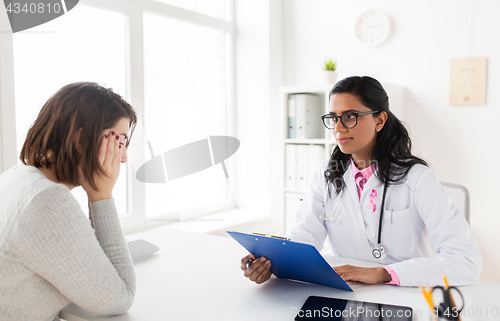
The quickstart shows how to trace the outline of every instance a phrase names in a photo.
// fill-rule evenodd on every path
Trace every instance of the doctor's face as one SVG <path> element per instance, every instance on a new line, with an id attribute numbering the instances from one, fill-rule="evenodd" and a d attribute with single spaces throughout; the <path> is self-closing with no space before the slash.
<path id="1" fill-rule="evenodd" d="M 380 113 L 364 115 L 358 117 L 356 126 L 352 128 L 346 128 L 339 119 L 335 127 L 332 131 L 341 151 L 345 154 L 351 154 L 354 160 L 360 160 L 369 161 L 372 149 L 375 146 L 377 133 L 382 129 L 385 122 L 385 112 Z M 347 112 L 360 113 L 371 112 L 371 109 L 363 105 L 357 96 L 349 93 L 333 94 L 330 100 L 330 111 L 340 117 Z"/>

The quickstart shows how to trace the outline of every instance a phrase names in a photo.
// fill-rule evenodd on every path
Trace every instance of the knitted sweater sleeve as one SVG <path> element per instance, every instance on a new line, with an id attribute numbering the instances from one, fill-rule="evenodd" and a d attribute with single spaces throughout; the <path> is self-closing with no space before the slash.
<path id="1" fill-rule="evenodd" d="M 13 243 L 17 246 L 18 260 L 41 277 L 75 304 L 94 313 L 111 315 L 125 313 L 132 305 L 135 289 L 135 274 L 133 264 L 122 233 L 113 198 L 90 203 L 90 212 L 94 229 L 81 210 L 79 205 L 67 188 L 62 185 L 56 184 L 43 190 L 30 201 L 22 212 L 17 227 L 24 232 L 15 234 L 20 238 Z"/>

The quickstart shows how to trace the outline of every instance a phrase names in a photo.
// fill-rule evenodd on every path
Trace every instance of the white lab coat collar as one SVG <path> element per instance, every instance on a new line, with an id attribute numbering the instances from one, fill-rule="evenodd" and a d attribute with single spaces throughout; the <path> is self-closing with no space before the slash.
<path id="1" fill-rule="evenodd" d="M 363 210 L 359 198 L 357 190 L 351 165 L 350 164 L 343 176 L 345 184 L 346 184 L 345 188 L 352 199 L 353 204 L 350 208 L 358 210 L 354 213 L 346 213 L 343 215 L 351 215 L 354 217 L 357 227 L 356 229 L 359 235 L 356 237 L 359 239 L 367 239 L 366 231 L 364 225 Z"/>
<path id="2" fill-rule="evenodd" d="M 349 165 L 343 177 L 346 185 L 345 187 L 348 192 L 351 196 L 357 205 L 358 204 L 360 203 L 359 199 L 356 185 L 355 180 L 353 175 L 353 171 L 351 163 L 349 161 Z M 361 213 L 361 208 L 359 205 L 358 207 L 360 210 L 360 215 Z"/>
<path id="3" fill-rule="evenodd" d="M 378 173 L 378 169 L 374 171 L 374 172 L 368 180 L 363 190 L 360 198 L 358 195 L 357 187 L 355 181 L 352 167 L 351 163 L 344 174 L 344 180 L 346 184 L 346 188 L 353 199 L 356 203 L 361 205 L 359 207 L 362 212 L 361 204 L 366 204 L 370 196 L 372 189 L 375 189 L 377 192 L 377 204 L 380 204 L 380 200 L 382 199 L 383 185 L 381 181 L 377 178 L 375 174 Z"/>

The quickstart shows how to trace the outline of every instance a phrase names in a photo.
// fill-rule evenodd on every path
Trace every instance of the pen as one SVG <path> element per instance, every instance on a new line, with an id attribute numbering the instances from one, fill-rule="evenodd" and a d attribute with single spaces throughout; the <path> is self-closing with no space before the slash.
<path id="1" fill-rule="evenodd" d="M 251 259 L 248 261 L 246 263 L 247 268 L 249 268 L 254 262 L 258 260 L 258 258 L 254 258 L 256 259 Z"/>

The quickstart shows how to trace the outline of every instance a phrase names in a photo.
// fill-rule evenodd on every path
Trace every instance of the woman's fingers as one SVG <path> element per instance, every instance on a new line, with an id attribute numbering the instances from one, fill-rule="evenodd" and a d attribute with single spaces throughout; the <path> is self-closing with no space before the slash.
<path id="1" fill-rule="evenodd" d="M 118 175 L 121 161 L 121 157 L 120 140 L 120 136 L 115 134 L 117 132 L 111 131 L 108 135 L 104 161 L 102 163 L 103 167 L 107 173 L 113 177 Z"/>
<path id="2" fill-rule="evenodd" d="M 99 162 L 101 165 L 103 164 L 105 159 L 108 142 L 109 136 L 109 134 L 105 134 L 107 135 L 102 136 L 99 148 L 98 155 Z"/>
<path id="3" fill-rule="evenodd" d="M 270 268 L 270 261 L 265 258 L 266 257 L 262 257 L 257 260 L 253 262 L 245 272 L 244 274 L 252 281 L 256 281 L 259 277 L 265 270 Z"/>
<path id="4" fill-rule="evenodd" d="M 352 266 L 350 265 L 342 265 L 344 266 L 333 267 L 334 270 L 340 275 L 342 273 L 347 271 L 351 269 Z"/>
<path id="5" fill-rule="evenodd" d="M 342 266 L 336 267 L 334 269 L 344 281 L 347 281 L 352 280 L 353 275 L 353 271 L 355 267 L 350 265 L 346 265 Z"/>
<path id="6" fill-rule="evenodd" d="M 258 269 L 262 269 L 261 270 L 255 272 L 259 272 L 259 273 L 254 281 L 258 284 L 260 284 L 268 280 L 272 274 L 270 270 L 271 266 L 271 264 L 270 260 L 267 260 L 263 265 L 263 266 Z"/>
<path id="7" fill-rule="evenodd" d="M 116 140 L 114 131 L 111 131 L 108 135 L 107 144 L 106 148 L 105 159 L 102 165 L 105 169 L 110 167 L 113 161 L 115 151 L 114 150 L 115 142 Z"/>
<path id="8" fill-rule="evenodd" d="M 244 271 L 244 276 L 249 278 L 253 281 L 251 277 L 254 272 L 260 267 L 262 266 L 266 259 L 263 257 L 261 257 L 251 262 L 253 263 L 251 263 Z M 256 278 L 256 276 L 253 277 Z"/>
<path id="9" fill-rule="evenodd" d="M 241 262 L 241 270 L 245 271 L 247 268 L 247 262 L 251 260 L 254 260 L 255 258 L 254 254 L 250 254 L 242 258 L 240 264 Z"/>
<path id="10" fill-rule="evenodd" d="M 260 284 L 268 280 L 272 274 L 270 270 L 271 266 L 271 261 L 263 257 L 259 257 L 257 260 L 253 254 L 249 254 L 241 259 L 241 268 L 244 272 L 244 276 L 249 278 L 250 280 Z M 247 265 L 250 260 L 252 264 Z"/>
<path id="11" fill-rule="evenodd" d="M 94 173 L 95 189 L 85 185 L 85 179 L 80 179 L 81 183 L 87 194 L 89 202 L 94 202 L 99 200 L 112 198 L 112 192 L 120 171 L 121 157 L 120 140 L 121 136 L 114 131 L 111 130 L 102 136 L 98 152 L 98 158 L 104 172 L 102 176 L 101 173 Z"/>
<path id="12" fill-rule="evenodd" d="M 356 281 L 368 284 L 373 284 L 381 282 L 386 282 L 390 281 L 390 276 L 383 267 L 371 268 L 362 267 L 358 267 L 350 265 L 346 265 L 342 266 L 336 267 L 334 269 L 344 281 Z"/>
<path id="13" fill-rule="evenodd" d="M 122 159 L 122 149 L 124 145 L 122 147 L 122 142 L 126 139 L 121 136 L 118 135 L 117 137 L 118 137 L 116 141 L 116 160 L 115 158 L 116 166 L 118 171 L 120 170 L 120 166 Z"/>
<path id="14" fill-rule="evenodd" d="M 348 274 L 353 272 L 353 270 L 357 267 L 355 267 L 351 265 L 342 265 L 344 266 L 334 267 L 334 269 L 345 281 L 346 279 Z"/>
<path id="15" fill-rule="evenodd" d="M 121 137 L 118 135 L 116 135 L 115 139 L 114 162 L 113 164 L 117 171 L 119 171 L 120 164 L 121 158 L 121 151 L 120 147 Z"/>

